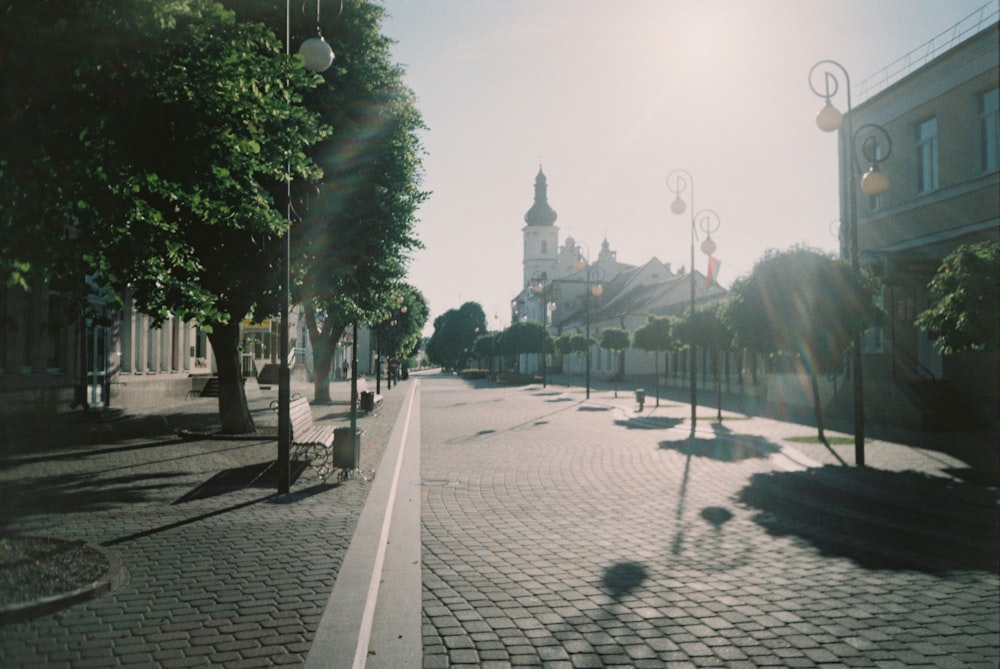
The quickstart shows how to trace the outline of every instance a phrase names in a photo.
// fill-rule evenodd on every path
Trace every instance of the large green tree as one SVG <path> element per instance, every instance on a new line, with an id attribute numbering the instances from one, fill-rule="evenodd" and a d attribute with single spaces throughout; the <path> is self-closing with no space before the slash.
<path id="1" fill-rule="evenodd" d="M 487 331 L 485 314 L 480 304 L 475 302 L 467 302 L 457 309 L 451 309 L 434 319 L 434 330 L 427 346 L 428 357 L 432 363 L 440 365 L 445 369 L 462 369 L 473 352 L 476 338 Z"/>
<path id="2" fill-rule="evenodd" d="M 940 350 L 946 354 L 975 349 L 995 350 L 1000 348 L 1000 243 L 990 241 L 961 246 L 944 258 L 941 266 L 928 286 L 938 298 L 937 303 L 919 315 L 917 325 L 929 333 Z"/>
<path id="3" fill-rule="evenodd" d="M 294 182 L 292 252 L 294 301 L 302 306 L 313 351 L 316 402 L 329 400 L 328 376 L 335 348 L 344 330 L 354 321 L 377 323 L 387 301 L 394 298 L 397 285 L 405 278 L 410 253 L 421 246 L 414 232 L 417 210 L 428 194 L 420 189 L 423 150 L 417 133 L 425 129 L 412 92 L 403 83 L 403 68 L 392 60 L 390 40 L 380 33 L 385 9 L 375 2 L 359 1 L 325 9 L 319 27 L 336 52 L 334 64 L 323 76 L 323 83 L 305 97 L 304 104 L 334 128 L 332 134 L 306 151 L 322 170 L 321 180 Z M 271 0 L 224 0 L 242 17 L 267 23 L 284 31 L 284 3 Z M 292 47 L 316 34 L 316 13 L 296 10 L 289 16 Z"/>
<path id="4" fill-rule="evenodd" d="M 824 440 L 822 407 L 819 395 L 818 375 L 835 371 L 840 360 L 857 335 L 880 321 L 881 313 L 874 299 L 876 288 L 872 280 L 855 272 L 848 263 L 806 247 L 795 247 L 786 251 L 769 251 L 755 265 L 750 274 L 737 280 L 731 288 L 728 315 L 738 340 L 752 343 L 753 347 L 772 353 L 784 352 L 798 358 L 809 376 L 812 389 L 819 438 Z"/>
<path id="5" fill-rule="evenodd" d="M 319 83 L 295 58 L 288 58 L 274 31 L 259 23 L 238 21 L 233 13 L 208 0 L 83 0 L 77 3 L 30 3 L 9 6 L 4 25 L 9 51 L 4 56 L 4 89 L 15 93 L 2 104 L 15 118 L 10 132 L 24 137 L 0 156 L 4 188 L 0 225 L 5 233 L 17 229 L 18 244 L 0 260 L 13 281 L 43 261 L 26 235 L 45 233 L 45 240 L 66 238 L 58 247 L 83 259 L 84 268 L 120 289 L 129 288 L 138 307 L 158 320 L 170 314 L 198 321 L 208 330 L 218 364 L 222 430 L 237 433 L 254 429 L 243 391 L 238 352 L 240 320 L 250 312 L 273 313 L 266 298 L 280 280 L 281 241 L 288 224 L 275 196 L 289 179 L 316 181 L 322 174 L 303 149 L 327 135 L 317 115 L 301 105 L 302 94 Z M 67 51 L 38 49 L 39 26 L 56 25 Z M 48 204 L 21 211 L 18 206 L 44 195 Z M 56 278 L 63 268 L 51 264 L 37 274 Z M 17 154 L 24 142 L 33 146 L 24 158 Z M 58 183 L 57 192 L 44 193 L 46 183 Z"/>

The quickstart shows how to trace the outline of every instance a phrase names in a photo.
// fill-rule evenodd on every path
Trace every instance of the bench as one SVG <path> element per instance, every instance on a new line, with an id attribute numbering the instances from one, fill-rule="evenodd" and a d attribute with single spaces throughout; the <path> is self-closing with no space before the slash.
<path id="1" fill-rule="evenodd" d="M 291 449 L 293 458 L 305 460 L 313 467 L 324 481 L 332 471 L 334 432 L 333 428 L 318 426 L 314 424 L 308 399 L 301 397 L 291 400 L 289 407 L 289 414 L 291 430 Z"/>
<path id="2" fill-rule="evenodd" d="M 328 448 L 332 447 L 334 436 L 334 428 L 317 426 L 313 422 L 310 405 L 307 399 L 301 397 L 290 401 L 289 412 L 293 446 L 321 445 Z"/>

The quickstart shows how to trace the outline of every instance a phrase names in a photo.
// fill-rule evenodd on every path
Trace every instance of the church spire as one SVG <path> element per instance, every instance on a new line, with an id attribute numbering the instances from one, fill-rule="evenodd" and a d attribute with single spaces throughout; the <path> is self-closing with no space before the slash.
<path id="1" fill-rule="evenodd" d="M 553 225 L 557 218 L 557 214 L 549 205 L 547 201 L 547 180 L 540 165 L 539 171 L 535 179 L 535 190 L 534 203 L 524 217 L 525 222 L 530 226 L 549 226 Z"/>

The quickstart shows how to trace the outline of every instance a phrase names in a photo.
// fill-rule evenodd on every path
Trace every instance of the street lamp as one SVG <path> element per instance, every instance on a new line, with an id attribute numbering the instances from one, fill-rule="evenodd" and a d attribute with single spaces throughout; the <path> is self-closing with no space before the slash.
<path id="1" fill-rule="evenodd" d="M 832 132 L 841 129 L 845 116 L 832 104 L 831 99 L 838 94 L 843 79 L 847 106 L 846 123 L 842 137 L 846 143 L 846 162 L 861 171 L 856 152 L 858 146 L 870 167 L 862 176 L 861 185 L 863 192 L 872 197 L 885 193 L 889 187 L 888 178 L 879 170 L 879 161 L 886 159 L 891 151 L 891 141 L 887 131 L 874 124 L 866 124 L 854 131 L 851 98 L 851 87 L 849 74 L 841 64 L 832 60 L 820 60 L 809 70 L 809 86 L 817 96 L 824 98 L 825 102 L 816 119 L 817 126 L 824 132 Z M 862 358 L 862 333 L 858 332 L 855 336 L 852 348 L 853 400 L 855 443 L 855 459 L 858 466 L 865 466 L 864 439 L 864 392 Z M 856 273 L 860 273 L 860 258 L 856 191 L 848 179 L 845 190 L 847 200 L 849 249 L 852 268 Z"/>
<path id="2" fill-rule="evenodd" d="M 695 262 L 695 242 L 698 237 L 697 230 L 699 226 L 706 236 L 701 246 L 703 252 L 710 255 L 715 251 L 716 246 L 710 234 L 718 230 L 720 223 L 718 214 L 712 210 L 708 209 L 697 211 L 694 206 L 694 180 L 691 174 L 683 169 L 675 169 L 667 175 L 667 188 L 676 195 L 670 206 L 671 212 L 679 216 L 687 210 L 687 204 L 682 197 L 682 193 L 689 192 L 691 204 L 691 237 L 689 278 L 690 276 L 690 317 L 693 325 L 696 307 Z M 697 358 L 694 341 L 690 341 L 690 379 L 691 431 L 694 432 L 697 421 Z"/>
<path id="3" fill-rule="evenodd" d="M 592 345 L 590 334 L 592 299 L 600 297 L 603 293 L 603 287 L 601 283 L 605 277 L 604 272 L 600 267 L 592 266 L 580 251 L 574 266 L 576 270 L 586 270 L 586 285 L 585 334 L 587 346 L 585 361 L 585 374 L 586 398 L 590 399 L 591 382 L 591 353 Z"/>
<path id="4" fill-rule="evenodd" d="M 547 337 L 547 325 L 546 321 L 548 303 L 545 294 L 545 288 L 544 283 L 547 279 L 547 273 L 543 272 L 535 272 L 531 278 L 531 291 L 540 296 L 542 304 L 541 310 L 542 314 L 543 337 L 541 344 L 542 349 L 540 353 L 543 388 L 547 387 L 547 362 L 546 358 L 545 345 Z"/>
<path id="5" fill-rule="evenodd" d="M 289 329 L 290 259 L 291 241 L 290 235 L 292 218 L 290 167 L 286 162 L 286 216 L 287 226 L 284 241 L 283 283 L 280 296 L 281 326 L 279 345 L 280 352 L 278 407 L 278 454 L 276 470 L 277 491 L 280 495 L 290 491 L 290 460 L 291 434 L 290 407 Z M 299 52 L 304 59 L 306 68 L 315 72 L 322 72 L 329 68 L 334 58 L 334 53 L 319 31 L 319 0 L 317 0 L 317 37 L 306 40 L 300 48 Z M 290 0 L 286 0 L 285 20 L 286 24 L 285 39 L 286 56 L 291 56 Z"/>

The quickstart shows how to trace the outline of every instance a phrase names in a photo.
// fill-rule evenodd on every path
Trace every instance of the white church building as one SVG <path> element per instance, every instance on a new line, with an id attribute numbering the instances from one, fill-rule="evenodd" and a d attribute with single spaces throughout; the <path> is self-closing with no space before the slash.
<path id="1" fill-rule="evenodd" d="M 607 239 L 603 239 L 596 257 L 589 257 L 588 246 L 568 236 L 560 246 L 557 214 L 548 203 L 546 175 L 540 167 L 535 179 L 533 204 L 524 216 L 523 238 L 522 283 L 511 303 L 512 321 L 531 321 L 543 323 L 552 338 L 568 333 L 589 334 L 599 341 L 602 330 L 613 327 L 633 332 L 647 322 L 649 315 L 684 315 L 690 312 L 692 280 L 694 284 L 695 302 L 699 305 L 725 297 L 726 291 L 697 271 L 693 277 L 682 269 L 677 273 L 654 256 L 640 266 L 620 262 Z M 625 355 L 625 376 L 650 375 L 654 373 L 654 354 L 637 349 L 628 349 Z M 595 347 L 591 352 L 592 371 L 609 376 L 616 368 L 615 353 Z M 583 373 L 585 355 L 566 356 L 560 362 L 565 373 Z M 537 356 L 525 356 L 523 372 L 538 372 Z"/>

